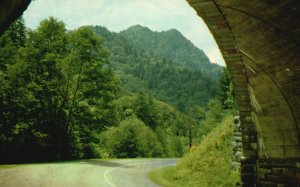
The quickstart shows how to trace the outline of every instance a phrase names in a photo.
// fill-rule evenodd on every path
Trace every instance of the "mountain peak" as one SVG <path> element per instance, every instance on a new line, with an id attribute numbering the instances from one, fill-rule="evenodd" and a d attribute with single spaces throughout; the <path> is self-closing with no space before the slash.
<path id="1" fill-rule="evenodd" d="M 173 28 L 172 29 L 165 31 L 167 32 L 180 33 L 181 34 L 177 29 Z"/>
<path id="2" fill-rule="evenodd" d="M 125 30 L 123 31 L 131 31 L 129 32 L 136 31 L 148 31 L 160 34 L 161 33 L 166 33 L 174 35 L 178 35 L 183 36 L 178 30 L 174 28 L 164 31 L 159 32 L 157 31 L 153 31 L 149 28 L 145 26 L 139 25 L 141 24 L 138 24 L 131 26 Z"/>
<path id="3" fill-rule="evenodd" d="M 135 24 L 137 25 L 130 26 L 127 30 L 126 28 L 127 31 L 137 30 L 138 31 L 143 30 L 152 31 L 147 27 L 143 26 L 139 24 Z"/>
<path id="4" fill-rule="evenodd" d="M 193 45 L 191 41 L 186 38 L 175 28 L 159 32 L 148 29 L 150 28 L 139 25 L 134 25 L 125 30 L 119 34 L 128 41 L 129 41 L 131 45 L 140 49 L 147 51 L 155 56 L 158 56 L 177 63 L 183 64 L 190 68 L 195 69 L 203 70 L 211 64 L 208 58 L 204 52 L 198 48 Z"/>

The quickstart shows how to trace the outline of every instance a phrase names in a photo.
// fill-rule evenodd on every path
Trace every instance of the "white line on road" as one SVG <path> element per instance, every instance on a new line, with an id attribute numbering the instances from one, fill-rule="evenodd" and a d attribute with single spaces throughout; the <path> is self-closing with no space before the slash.
<path id="1" fill-rule="evenodd" d="M 107 170 L 104 174 L 104 177 L 107 183 L 112 187 L 118 187 L 115 185 L 109 180 L 108 175 L 109 173 L 118 168 L 122 168 L 125 166 L 120 166 L 112 168 L 111 168 Z M 145 165 L 152 164 L 160 162 L 163 162 L 167 160 L 163 159 L 160 159 L 158 160 L 157 160 L 150 162 L 135 164 L 127 165 L 127 167 L 139 165 Z"/>
<path id="2" fill-rule="evenodd" d="M 108 176 L 107 178 L 108 173 L 117 168 L 119 167 L 113 167 L 115 168 L 111 168 L 107 170 L 104 174 L 104 177 L 107 183 L 112 187 L 116 187 L 108 178 Z"/>
<path id="3" fill-rule="evenodd" d="M 118 187 L 112 183 L 108 178 L 107 175 L 114 170 L 118 168 L 121 168 L 125 166 L 118 166 L 120 167 L 116 167 L 108 169 L 104 174 L 104 177 L 107 183 L 112 187 Z M 127 165 L 127 167 L 134 166 L 138 164 L 130 164 L 132 165 Z"/>

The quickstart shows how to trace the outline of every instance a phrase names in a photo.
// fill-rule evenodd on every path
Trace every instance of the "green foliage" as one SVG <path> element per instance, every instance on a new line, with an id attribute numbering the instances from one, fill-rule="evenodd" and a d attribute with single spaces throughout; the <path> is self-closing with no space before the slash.
<path id="1" fill-rule="evenodd" d="M 11 121 L 7 117 L 3 123 L 13 132 L 10 137 L 13 144 L 17 145 L 15 149 L 7 151 L 5 156 L 11 154 L 15 157 L 20 157 L 15 153 L 21 150 L 23 153 L 23 159 L 27 160 L 36 158 L 31 158 L 33 149 L 36 151 L 36 156 L 41 158 L 58 157 L 62 156 L 54 153 L 53 150 L 58 150 L 62 152 L 61 148 L 66 136 L 66 130 L 63 125 L 64 119 L 64 112 L 55 104 L 61 101 L 62 90 L 60 86 L 62 78 L 61 70 L 58 65 L 66 49 L 64 42 L 63 42 L 66 37 L 65 31 L 63 23 L 55 21 L 52 17 L 47 21 L 43 21 L 37 30 L 28 32 L 28 37 L 25 43 L 25 46 L 16 51 L 16 63 L 12 64 L 8 64 L 8 69 L 6 74 L 7 88 L 6 92 L 11 92 L 11 98 L 4 98 L 3 103 L 9 104 L 4 106 L 4 110 L 14 109 L 9 112 L 9 115 L 16 120 Z M 21 41 L 15 40 L 19 43 Z M 6 111 L 4 115 L 8 114 Z"/>
<path id="2" fill-rule="evenodd" d="M 179 112 L 174 108 L 167 104 L 163 102 L 152 99 L 149 95 L 148 98 L 145 94 L 139 93 L 141 94 L 130 96 L 124 96 L 118 99 L 116 103 L 118 114 L 120 114 L 120 119 L 125 121 L 128 119 L 137 118 L 143 122 L 147 126 L 151 128 L 154 132 L 158 138 L 158 140 L 162 146 L 162 155 L 159 156 L 168 157 L 178 157 L 184 155 L 186 148 L 186 144 L 184 146 L 186 129 L 185 122 L 187 120 L 187 116 Z M 155 127 L 149 123 L 149 118 L 153 120 L 156 125 Z"/>
<path id="3" fill-rule="evenodd" d="M 224 109 L 235 110 L 237 109 L 237 104 L 235 100 L 235 96 L 233 90 L 233 85 L 231 80 L 230 79 L 229 73 L 227 69 L 225 68 L 224 67 L 223 72 L 218 81 L 218 97 Z"/>
<path id="4" fill-rule="evenodd" d="M 25 27 L 23 18 L 22 17 L 18 19 L 6 30 L 6 31 L 0 38 L 0 69 L 1 71 L 6 70 L 8 64 L 14 64 L 16 60 L 16 52 L 19 48 L 24 46 L 26 37 L 25 34 Z"/>
<path id="5" fill-rule="evenodd" d="M 171 157 L 181 157 L 183 156 L 185 152 L 185 148 L 183 144 L 183 140 L 182 142 L 181 137 L 177 136 L 173 136 L 169 138 L 169 143 L 168 141 L 169 147 L 169 151 L 168 156 Z"/>
<path id="6" fill-rule="evenodd" d="M 118 88 L 118 83 L 109 67 L 104 67 L 108 62 L 108 52 L 103 49 L 101 40 L 91 29 L 84 27 L 67 34 L 64 23 L 51 18 L 43 20 L 38 28 L 27 32 L 27 37 L 25 38 L 25 30 L 21 20 L 12 25 L 13 30 L 9 30 L 0 39 L 1 43 L 0 58 L 8 58 L 1 66 L 0 76 L 1 84 L 0 88 L 1 106 L 0 114 L 1 154 L 1 162 L 15 162 L 51 160 L 99 156 L 98 141 L 96 137 L 105 126 L 110 126 L 117 122 L 114 112 L 113 102 Z M 14 54 L 9 57 L 2 54 L 6 51 Z"/>
<path id="7" fill-rule="evenodd" d="M 161 145 L 156 136 L 154 132 L 141 121 L 135 118 L 133 118 L 122 121 L 118 127 L 112 127 L 103 133 L 101 139 L 103 140 L 102 145 L 105 149 L 110 157 L 125 158 L 148 157 L 156 157 L 162 155 L 162 149 Z"/>
<path id="8" fill-rule="evenodd" d="M 135 106 L 136 116 L 142 120 L 145 124 L 153 129 L 155 129 L 158 124 L 157 113 L 156 109 L 154 106 L 153 100 L 150 95 L 148 99 L 146 97 L 143 93 L 140 93 L 136 101 Z"/>
<path id="9" fill-rule="evenodd" d="M 117 121 L 113 114 L 115 113 L 114 106 L 112 102 L 118 89 L 118 82 L 114 77 L 111 69 L 103 67 L 108 63 L 108 52 L 101 47 L 101 39 L 92 32 L 92 30 L 87 27 L 82 27 L 70 33 L 70 54 L 68 58 L 69 62 L 67 67 L 70 72 L 68 78 L 71 85 L 67 85 L 70 93 L 69 97 L 71 98 L 71 105 L 69 111 L 68 120 L 72 127 L 76 120 L 80 120 L 76 123 L 81 123 L 89 128 L 96 130 L 101 130 L 106 126 L 110 126 L 116 123 Z"/>
<path id="10" fill-rule="evenodd" d="M 199 144 L 206 135 L 214 128 L 215 128 L 218 123 L 222 121 L 224 117 L 229 113 L 228 111 L 223 109 L 221 104 L 218 99 L 212 99 L 208 102 L 208 106 L 204 107 L 190 107 L 182 119 L 182 117 L 177 118 L 175 121 L 170 121 L 170 126 L 172 126 L 173 131 L 176 135 L 180 135 L 185 137 L 189 137 L 189 143 L 191 147 L 195 144 Z M 161 110 L 158 112 L 163 114 L 166 113 Z M 177 115 L 182 115 L 182 113 L 177 113 Z"/>
<path id="11" fill-rule="evenodd" d="M 232 126 L 232 117 L 226 117 L 223 121 L 214 128 L 212 132 L 210 132 L 200 145 L 193 149 L 191 153 L 182 158 L 178 164 L 174 167 L 170 167 L 161 169 L 154 171 L 150 174 L 153 180 L 164 186 L 172 187 L 191 186 L 199 187 L 230 186 L 236 186 L 237 183 L 239 183 L 239 176 L 238 172 L 231 169 L 231 158 Z"/>

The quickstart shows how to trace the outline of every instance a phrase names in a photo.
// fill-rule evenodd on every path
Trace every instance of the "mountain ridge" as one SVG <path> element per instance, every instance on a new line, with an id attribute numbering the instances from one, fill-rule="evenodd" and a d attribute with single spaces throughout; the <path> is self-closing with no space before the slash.
<path id="1" fill-rule="evenodd" d="M 150 53 L 157 56 L 161 56 L 169 60 L 175 61 L 177 62 L 184 63 L 192 68 L 201 69 L 206 69 L 205 67 L 209 66 L 212 64 L 209 59 L 203 51 L 197 47 L 189 40 L 182 35 L 179 31 L 175 29 L 171 29 L 166 31 L 156 32 L 158 31 L 153 31 L 147 27 L 145 27 L 140 25 L 136 25 L 120 32 L 119 34 L 123 37 L 130 41 L 133 46 L 146 50 L 153 49 Z"/>
<path id="2" fill-rule="evenodd" d="M 139 25 L 134 25 L 118 33 L 112 32 L 101 26 L 96 26 L 92 27 L 96 33 L 104 38 L 104 44 L 111 54 L 111 65 L 121 81 L 121 85 L 125 93 L 128 91 L 133 93 L 148 92 L 155 98 L 171 105 L 182 111 L 186 110 L 188 103 L 198 106 L 205 106 L 210 99 L 216 96 L 217 89 L 216 82 L 223 67 L 211 63 L 203 51 L 195 46 L 178 31 L 174 29 L 159 32 L 153 31 L 146 27 Z M 190 93 L 194 95 L 189 97 Z"/>

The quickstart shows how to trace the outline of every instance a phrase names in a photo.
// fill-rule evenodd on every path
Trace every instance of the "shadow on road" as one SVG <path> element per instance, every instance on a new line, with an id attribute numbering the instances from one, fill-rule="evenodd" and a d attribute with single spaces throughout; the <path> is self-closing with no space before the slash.
<path id="1" fill-rule="evenodd" d="M 127 166 L 129 165 L 119 163 L 112 161 L 96 160 L 89 160 L 85 161 L 85 163 L 95 165 L 109 167 L 116 167 L 129 168 L 133 166 Z"/>

